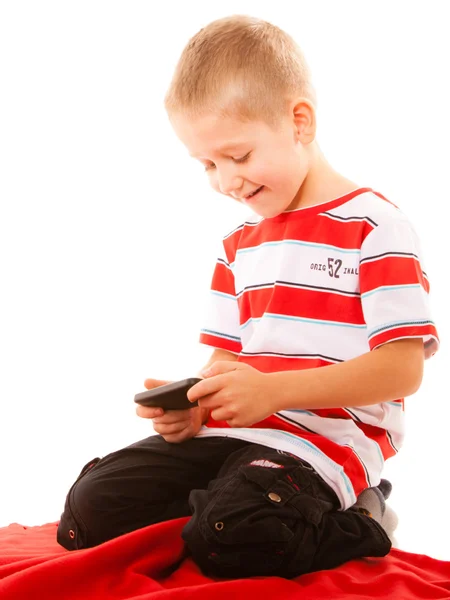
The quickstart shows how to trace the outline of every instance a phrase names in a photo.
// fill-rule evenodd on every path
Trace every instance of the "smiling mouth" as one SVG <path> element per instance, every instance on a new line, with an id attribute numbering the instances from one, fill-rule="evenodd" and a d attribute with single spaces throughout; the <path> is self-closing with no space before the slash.
<path id="1" fill-rule="evenodd" d="M 263 190 L 264 186 L 261 186 L 258 188 L 253 192 L 248 195 L 243 199 L 247 200 L 251 199 L 254 197 Z"/>

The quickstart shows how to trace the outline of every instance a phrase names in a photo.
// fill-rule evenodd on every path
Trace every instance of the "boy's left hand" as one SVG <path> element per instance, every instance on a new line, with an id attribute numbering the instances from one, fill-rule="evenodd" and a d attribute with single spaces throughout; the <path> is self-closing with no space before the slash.
<path id="1" fill-rule="evenodd" d="M 205 378 L 190 389 L 187 395 L 190 401 L 198 400 L 201 407 L 209 409 L 212 418 L 217 421 L 226 421 L 231 427 L 247 427 L 264 419 L 275 412 L 274 404 L 275 394 L 269 374 L 263 373 L 246 364 L 235 361 L 217 361 L 205 371 L 200 374 Z"/>

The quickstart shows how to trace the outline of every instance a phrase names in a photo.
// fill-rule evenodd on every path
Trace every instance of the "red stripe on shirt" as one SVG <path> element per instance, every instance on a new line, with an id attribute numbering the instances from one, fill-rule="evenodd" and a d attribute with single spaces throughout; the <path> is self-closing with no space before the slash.
<path id="1" fill-rule="evenodd" d="M 281 284 L 277 284 L 269 288 L 248 290 L 238 298 L 241 325 L 245 324 L 249 318 L 261 318 L 266 311 L 275 314 L 314 319 L 363 325 L 365 324 L 360 297 L 356 296 L 347 296 L 325 291 L 320 292 L 313 290 L 285 286 Z"/>
<path id="2" fill-rule="evenodd" d="M 258 370 L 265 373 L 295 370 L 300 370 L 320 367 L 332 364 L 335 364 L 335 361 L 320 357 L 303 358 L 293 357 L 284 357 L 269 355 L 260 355 L 250 356 L 241 354 L 238 358 L 239 361 L 248 364 Z"/>
<path id="3" fill-rule="evenodd" d="M 418 323 L 405 326 L 401 326 L 386 330 L 370 337 L 369 344 L 371 350 L 378 346 L 397 339 L 431 336 L 439 340 L 436 328 L 433 324 L 422 324 Z"/>
<path id="4" fill-rule="evenodd" d="M 419 283 L 429 293 L 429 283 L 424 277 L 419 261 L 413 257 L 403 257 L 387 256 L 368 262 L 363 262 L 360 266 L 360 278 L 361 294 L 365 293 L 382 286 L 415 284 Z"/>
<path id="5" fill-rule="evenodd" d="M 227 350 L 236 354 L 239 354 L 242 350 L 242 346 L 240 342 L 222 337 L 209 333 L 202 332 L 199 339 L 200 343 L 220 349 Z"/>
<path id="6" fill-rule="evenodd" d="M 217 262 L 216 267 L 214 271 L 211 285 L 211 289 L 215 291 L 235 296 L 235 288 L 234 277 L 232 272 L 226 265 L 221 262 Z"/>
<path id="7" fill-rule="evenodd" d="M 395 455 L 396 455 L 397 451 L 393 447 L 390 442 L 389 437 L 386 430 L 375 426 L 357 421 L 354 422 L 360 430 L 361 429 L 367 437 L 377 443 L 385 460 Z"/>
<path id="8" fill-rule="evenodd" d="M 247 226 L 226 239 L 224 243 L 230 263 L 234 262 L 237 247 L 241 250 L 258 247 L 263 244 L 285 240 L 300 240 L 306 244 L 324 244 L 350 250 L 361 248 L 362 242 L 373 229 L 373 225 L 364 220 L 354 221 L 342 221 L 325 216 L 321 217 L 320 224 L 312 228 L 307 219 L 300 213 L 290 217 L 288 221 L 277 221 L 273 222 L 263 221 L 255 226 Z M 317 220 L 317 216 L 313 217 Z"/>

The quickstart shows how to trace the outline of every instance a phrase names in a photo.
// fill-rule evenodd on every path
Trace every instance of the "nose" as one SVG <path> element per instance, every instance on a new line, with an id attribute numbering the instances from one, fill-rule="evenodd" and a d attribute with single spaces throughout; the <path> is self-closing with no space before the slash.
<path id="1" fill-rule="evenodd" d="M 233 167 L 227 167 L 217 171 L 218 180 L 218 184 L 220 192 L 225 195 L 231 195 L 242 187 L 243 182 L 243 178 L 239 175 Z"/>

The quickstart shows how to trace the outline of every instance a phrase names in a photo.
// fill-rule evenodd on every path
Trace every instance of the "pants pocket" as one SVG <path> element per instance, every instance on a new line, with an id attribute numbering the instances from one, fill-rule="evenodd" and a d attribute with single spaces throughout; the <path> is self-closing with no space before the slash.
<path id="1" fill-rule="evenodd" d="M 290 543 L 294 536 L 292 529 L 295 522 L 295 511 L 288 501 L 293 492 L 287 484 L 283 491 L 283 498 L 271 491 L 276 482 L 275 475 L 262 467 L 241 466 L 233 476 L 211 482 L 207 490 L 193 490 L 189 498 L 193 516 L 183 531 L 183 536 L 194 558 L 204 571 L 220 576 L 237 577 L 275 574 L 283 563 Z"/>

